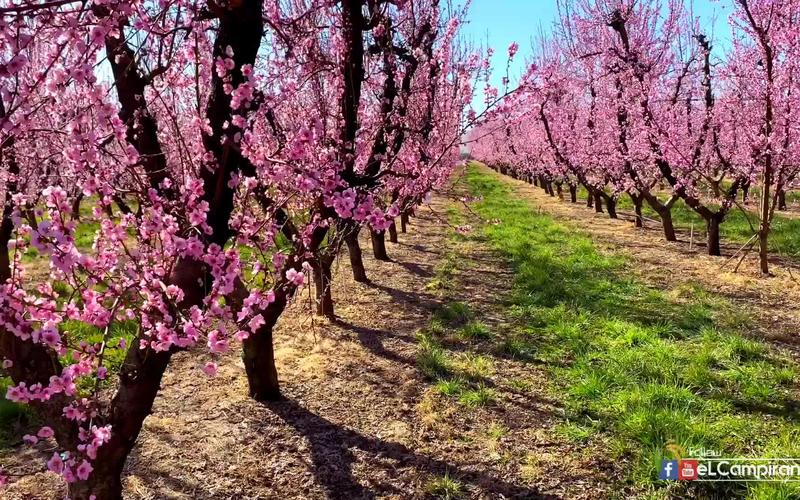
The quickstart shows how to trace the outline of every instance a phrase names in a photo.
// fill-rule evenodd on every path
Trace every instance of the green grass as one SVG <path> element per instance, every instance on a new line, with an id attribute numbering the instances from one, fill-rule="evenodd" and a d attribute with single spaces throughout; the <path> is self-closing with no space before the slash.
<path id="1" fill-rule="evenodd" d="M 489 172 L 471 167 L 465 177 L 472 194 L 483 198 L 472 208 L 485 220 L 500 219 L 501 224 L 484 225 L 473 237 L 492 246 L 510 260 L 516 274 L 508 312 L 516 333 L 502 349 L 514 355 L 525 353 L 548 365 L 555 393 L 565 406 L 565 424 L 559 427 L 562 434 L 580 442 L 598 434 L 611 444 L 606 452 L 610 459 L 626 459 L 627 481 L 660 497 L 666 496 L 666 484 L 657 479 L 661 459 L 666 456 L 666 444 L 673 441 L 687 448 L 715 449 L 733 456 L 800 456 L 800 432 L 796 387 L 798 367 L 763 343 L 744 338 L 750 319 L 727 301 L 697 286 L 683 286 L 661 291 L 623 274 L 623 256 L 601 256 L 587 235 L 537 213 L 532 205 L 515 197 L 508 182 Z M 672 495 L 677 487 L 686 496 L 705 496 L 761 498 L 800 498 L 798 483 L 780 484 L 754 483 L 683 483 L 670 486 Z"/>
<path id="2" fill-rule="evenodd" d="M 442 500 L 452 500 L 464 497 L 466 492 L 461 482 L 453 478 L 447 473 L 444 476 L 431 478 L 425 485 L 425 491 L 430 497 Z"/>
<path id="3" fill-rule="evenodd" d="M 461 302 L 450 302 L 435 312 L 434 320 L 447 324 L 448 326 L 455 327 L 466 325 L 472 321 L 474 317 L 474 314 L 468 304 Z"/>
<path id="4" fill-rule="evenodd" d="M 5 399 L 6 390 L 12 383 L 9 378 L 0 376 L 0 449 L 7 447 L 19 439 L 35 417 L 31 407 L 13 403 Z M 76 321 L 66 321 L 60 327 L 62 334 L 68 336 L 70 343 L 76 345 L 82 341 L 92 344 L 100 343 L 103 339 L 103 331 L 95 327 Z M 113 323 L 110 330 L 109 339 L 109 346 L 116 347 L 120 338 L 125 338 L 126 342 L 130 343 L 136 332 L 137 324 L 131 321 Z M 104 355 L 104 365 L 108 370 L 109 374 L 103 384 L 111 383 L 113 377 L 119 370 L 124 360 L 125 351 L 115 348 L 107 348 Z M 90 377 L 78 379 L 77 387 L 81 396 L 88 396 L 94 388 L 94 379 Z M 63 363 L 67 364 L 73 361 L 64 358 Z"/>
<path id="5" fill-rule="evenodd" d="M 473 381 L 480 381 L 488 379 L 492 374 L 494 370 L 494 364 L 491 358 L 482 354 L 466 353 L 460 357 L 457 364 L 459 371 L 465 379 Z"/>
<path id="6" fill-rule="evenodd" d="M 501 423 L 496 422 L 492 422 L 489 426 L 486 432 L 487 437 L 493 440 L 498 440 L 502 438 L 509 433 L 509 429 Z"/>
<path id="7" fill-rule="evenodd" d="M 458 401 L 463 405 L 472 408 L 491 406 L 496 400 L 496 392 L 492 389 L 481 385 L 476 388 L 464 390 L 459 396 Z"/>
<path id="8" fill-rule="evenodd" d="M 433 382 L 433 391 L 466 408 L 472 409 L 493 405 L 497 397 L 495 391 L 485 385 L 494 370 L 493 360 L 487 355 L 471 352 L 470 345 L 491 339 L 493 337 L 487 325 L 475 319 L 475 313 L 467 303 L 456 301 L 449 301 L 436 310 L 428 325 L 418 334 L 417 357 L 417 367 L 423 376 Z M 426 286 L 430 290 L 438 290 L 446 299 L 454 288 L 461 259 L 456 246 L 446 253 L 436 269 L 434 279 Z M 450 209 L 448 213 L 451 223 L 460 217 L 456 210 Z M 454 232 L 450 236 L 453 241 L 463 238 Z M 466 351 L 459 353 L 456 344 L 467 347 Z"/>
<path id="9" fill-rule="evenodd" d="M 433 380 L 437 380 L 447 376 L 452 372 L 452 363 L 447 353 L 438 341 L 428 333 L 424 332 L 419 334 L 419 339 L 417 357 L 417 365 L 421 373 L 426 377 Z"/>
<path id="10" fill-rule="evenodd" d="M 107 347 L 104 353 L 103 364 L 108 369 L 108 376 L 101 384 L 108 384 L 120 370 L 127 351 L 117 348 L 120 340 L 124 338 L 128 346 L 134 338 L 138 329 L 138 323 L 133 320 L 128 321 L 112 323 L 109 332 Z M 68 337 L 70 344 L 77 344 L 82 341 L 92 344 L 100 344 L 103 340 L 103 330 L 88 324 L 77 321 L 67 320 L 60 327 L 62 334 Z M 77 386 L 81 395 L 86 396 L 94 390 L 95 379 L 91 377 L 79 379 Z M 64 364 L 68 364 L 70 360 L 63 360 Z"/>
<path id="11" fill-rule="evenodd" d="M 484 323 L 476 321 L 471 321 L 463 327 L 459 329 L 458 334 L 462 339 L 469 340 L 482 340 L 491 339 L 492 335 L 488 327 Z"/>
<path id="12" fill-rule="evenodd" d="M 450 379 L 440 379 L 435 385 L 436 391 L 445 396 L 458 396 L 466 390 L 467 386 L 466 382 L 459 378 L 454 378 Z"/>

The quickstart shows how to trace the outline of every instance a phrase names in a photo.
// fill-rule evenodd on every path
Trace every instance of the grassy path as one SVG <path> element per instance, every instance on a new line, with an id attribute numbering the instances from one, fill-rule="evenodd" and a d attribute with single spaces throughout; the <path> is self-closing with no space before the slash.
<path id="1" fill-rule="evenodd" d="M 485 241 L 509 259 L 516 273 L 507 313 L 513 325 L 515 345 L 548 368 L 554 393 L 566 404 L 565 420 L 559 428 L 562 434 L 582 443 L 605 439 L 607 458 L 623 464 L 631 490 L 658 498 L 669 495 L 763 498 L 797 498 L 800 494 L 798 486 L 769 483 L 667 483 L 656 480 L 667 443 L 675 442 L 685 449 L 701 447 L 720 451 L 730 456 L 800 457 L 800 428 L 798 424 L 797 365 L 766 345 L 743 336 L 752 319 L 725 299 L 698 286 L 654 287 L 624 273 L 624 257 L 603 255 L 581 231 L 539 214 L 534 206 L 516 196 L 512 182 L 484 168 L 470 167 L 465 179 L 472 194 L 482 199 L 472 207 L 483 219 L 501 222 L 482 226 L 475 237 Z"/>

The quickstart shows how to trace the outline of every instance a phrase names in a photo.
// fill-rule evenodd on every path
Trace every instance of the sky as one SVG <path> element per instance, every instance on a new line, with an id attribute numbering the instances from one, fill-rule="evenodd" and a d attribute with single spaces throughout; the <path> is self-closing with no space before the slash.
<path id="1" fill-rule="evenodd" d="M 499 87 L 507 59 L 507 48 L 513 42 L 517 42 L 521 47 L 510 72 L 512 83 L 521 73 L 525 58 L 532 53 L 532 41 L 541 33 L 548 34 L 557 17 L 557 0 L 473 0 L 468 16 L 466 26 L 461 27 L 465 38 L 476 45 L 492 47 L 495 51 L 492 63 L 495 70 L 493 76 L 493 84 Z M 730 37 L 727 19 L 731 11 L 733 0 L 685 0 L 693 5 L 694 15 L 699 18 L 702 26 L 712 26 L 716 46 L 724 49 Z M 464 0 L 456 0 L 456 3 L 464 4 Z M 481 95 L 477 100 L 484 100 Z"/>

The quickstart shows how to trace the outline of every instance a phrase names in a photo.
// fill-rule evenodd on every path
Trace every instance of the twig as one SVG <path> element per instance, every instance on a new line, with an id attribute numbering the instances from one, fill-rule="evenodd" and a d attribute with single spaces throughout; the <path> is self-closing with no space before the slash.
<path id="1" fill-rule="evenodd" d="M 743 245 L 728 259 L 718 268 L 721 270 L 731 261 L 747 246 L 759 235 L 755 234 Z"/>
<path id="2" fill-rule="evenodd" d="M 755 242 L 754 242 L 752 243 L 751 243 L 749 248 L 744 252 L 739 261 L 734 269 L 734 273 L 738 272 L 738 270 L 743 261 L 750 252 L 755 244 Z"/>

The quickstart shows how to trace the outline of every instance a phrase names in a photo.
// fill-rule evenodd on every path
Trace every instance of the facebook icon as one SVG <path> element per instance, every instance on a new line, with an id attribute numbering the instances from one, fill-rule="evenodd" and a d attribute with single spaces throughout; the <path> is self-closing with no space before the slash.
<path id="1" fill-rule="evenodd" d="M 678 480 L 678 461 L 662 460 L 662 466 L 660 472 L 659 478 L 662 480 Z"/>

